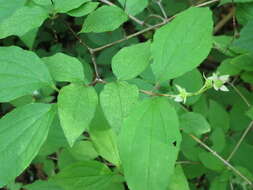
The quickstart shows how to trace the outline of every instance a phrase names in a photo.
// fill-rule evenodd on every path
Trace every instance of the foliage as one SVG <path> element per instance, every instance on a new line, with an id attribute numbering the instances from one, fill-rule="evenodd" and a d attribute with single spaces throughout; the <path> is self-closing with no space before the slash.
<path id="1" fill-rule="evenodd" d="M 33 190 L 75 190 L 79 189 L 92 190 L 203 190 L 224 190 L 231 189 L 246 190 L 253 189 L 253 167 L 251 163 L 253 150 L 252 133 L 253 117 L 252 96 L 253 84 L 253 0 L 214 0 L 210 1 L 142 0 L 14 0 L 8 1 L 0 0 L 0 166 L 0 188 L 14 190 L 22 189 Z"/>

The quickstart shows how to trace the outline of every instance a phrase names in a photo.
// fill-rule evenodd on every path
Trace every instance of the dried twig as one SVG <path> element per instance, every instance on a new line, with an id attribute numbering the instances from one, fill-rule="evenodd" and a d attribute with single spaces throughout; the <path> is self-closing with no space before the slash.
<path id="1" fill-rule="evenodd" d="M 201 7 L 212 4 L 213 3 L 219 2 L 221 0 L 210 0 L 212 1 L 208 1 L 197 5 L 194 7 Z"/>
<path id="2" fill-rule="evenodd" d="M 241 144 L 247 135 L 250 130 L 253 126 L 253 121 L 252 121 L 247 128 L 246 128 L 241 137 L 232 151 L 228 157 L 227 159 L 228 163 L 232 158 L 236 152 L 239 148 Z"/>
<path id="3" fill-rule="evenodd" d="M 242 178 L 245 182 L 253 187 L 253 185 L 251 181 L 238 170 L 234 167 L 227 161 L 221 157 L 218 153 L 213 150 L 199 139 L 193 135 L 190 134 L 190 137 L 197 142 L 202 146 L 216 157 L 221 161 L 230 169 L 236 174 Z"/>
<path id="4" fill-rule="evenodd" d="M 168 18 L 165 10 L 162 4 L 162 0 L 156 0 L 156 2 L 160 9 L 162 13 L 164 18 L 167 19 Z"/>

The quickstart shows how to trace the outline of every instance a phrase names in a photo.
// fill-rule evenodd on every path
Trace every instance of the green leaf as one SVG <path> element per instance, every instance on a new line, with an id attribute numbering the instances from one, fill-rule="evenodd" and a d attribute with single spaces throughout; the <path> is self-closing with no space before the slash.
<path id="1" fill-rule="evenodd" d="M 106 118 L 114 131 L 117 133 L 120 131 L 123 123 L 123 119 L 129 114 L 133 107 L 137 102 L 138 101 L 139 93 L 138 89 L 135 85 L 131 85 L 126 82 L 112 82 L 114 83 L 109 83 L 105 85 L 103 90 L 100 94 L 100 98 L 101 106 Z"/>
<path id="2" fill-rule="evenodd" d="M 48 136 L 45 142 L 41 148 L 39 154 L 41 156 L 46 156 L 52 154 L 56 152 L 61 148 L 63 147 L 67 147 L 68 145 L 67 139 L 66 138 L 63 132 L 62 128 L 60 124 L 59 117 L 56 116 L 51 126 L 49 131 Z"/>
<path id="3" fill-rule="evenodd" d="M 110 171 L 110 169 L 103 164 L 99 162 L 95 161 L 83 161 L 81 162 L 75 163 L 65 168 L 59 173 L 54 177 L 52 181 L 58 184 L 66 190 L 75 190 L 79 189 L 92 190 L 115 190 L 118 188 L 114 188 L 115 185 L 119 187 L 118 189 L 123 189 L 122 186 L 117 178 L 118 178 L 115 174 Z"/>
<path id="4" fill-rule="evenodd" d="M 188 184 L 187 180 L 184 174 L 184 172 L 181 166 L 179 165 L 178 164 L 175 168 L 174 174 L 172 175 L 168 190 L 190 190 Z"/>
<path id="5" fill-rule="evenodd" d="M 249 107 L 251 108 L 246 112 L 246 114 L 249 118 L 253 120 L 253 106 Z"/>
<path id="6" fill-rule="evenodd" d="M 0 5 L 1 3 L 0 10 L 1 14 L 0 15 L 0 20 L 1 22 L 9 17 L 14 13 L 15 13 L 15 11 L 24 6 L 26 2 L 26 0 L 11 0 L 13 1 L 0 0 Z"/>
<path id="7" fill-rule="evenodd" d="M 225 167 L 223 163 L 215 156 L 212 153 L 208 152 L 204 152 L 204 151 L 199 154 L 199 158 L 203 165 L 207 168 L 211 170 L 218 171 L 220 172 L 221 171 L 225 169 Z"/>
<path id="8" fill-rule="evenodd" d="M 253 84 L 253 72 L 243 72 L 240 77 L 244 82 L 248 83 Z"/>
<path id="9" fill-rule="evenodd" d="M 13 180 L 25 169 L 26 169 L 37 154 L 40 148 L 43 144 L 47 137 L 49 129 L 55 114 L 55 109 L 53 109 L 52 105 L 46 104 L 34 103 L 36 104 L 31 104 L 21 107 L 15 109 L 0 119 L 0 145 L 1 143 L 0 152 L 1 156 L 0 157 L 0 188 L 9 183 Z"/>
<path id="10" fill-rule="evenodd" d="M 32 29 L 26 33 L 24 35 L 20 36 L 20 39 L 25 43 L 27 47 L 29 47 L 30 50 L 32 50 L 35 40 L 37 36 L 38 30 L 38 28 L 33 28 L 35 29 Z"/>
<path id="11" fill-rule="evenodd" d="M 145 43 L 141 43 L 127 47 L 126 47 L 122 49 L 113 57 L 112 62 L 112 68 L 113 72 L 117 77 L 120 80 L 127 80 L 132 79 L 139 75 L 140 74 L 146 69 L 149 64 L 151 56 L 150 51 L 150 41 L 149 41 Z"/>
<path id="12" fill-rule="evenodd" d="M 37 55 L 32 52 L 24 50 L 20 48 L 15 46 L 9 47 L 0 47 L 0 102 L 7 102 L 9 101 L 25 95 L 32 94 L 32 92 L 38 89 L 43 87 L 48 86 L 54 87 L 51 77 L 47 68 Z"/>
<path id="13" fill-rule="evenodd" d="M 73 146 L 78 137 L 83 133 L 85 129 L 87 129 L 95 113 L 96 108 L 98 101 L 97 94 L 93 87 L 86 87 L 82 85 L 76 84 L 70 84 L 60 90 L 58 97 L 58 108 L 60 120 L 64 133 L 67 139 L 70 146 Z"/>
<path id="14" fill-rule="evenodd" d="M 252 0 L 221 0 L 220 5 L 222 5 L 228 3 L 239 3 L 237 4 L 243 3 L 252 2 Z"/>
<path id="15" fill-rule="evenodd" d="M 240 36 L 239 38 L 234 40 L 233 46 L 234 46 L 244 52 L 253 52 L 253 45 L 252 47 L 253 39 L 252 33 L 253 31 L 253 21 L 251 21 L 247 23 L 240 32 Z"/>
<path id="16" fill-rule="evenodd" d="M 129 115 L 124 121 L 124 124 L 119 137 L 120 147 L 120 155 L 126 180 L 130 189 L 135 190 L 143 189 L 148 190 L 166 189 L 170 182 L 174 170 L 174 166 L 178 153 L 181 140 L 181 136 L 179 130 L 179 124 L 177 115 L 174 109 L 165 98 L 155 98 L 146 100 L 139 104 Z"/>
<path id="17" fill-rule="evenodd" d="M 225 147 L 226 143 L 226 138 L 225 134 L 226 135 L 223 130 L 222 128 L 215 128 L 212 133 L 210 137 L 210 139 L 212 142 L 213 146 L 211 148 L 217 152 L 222 152 Z"/>
<path id="18" fill-rule="evenodd" d="M 63 190 L 63 188 L 62 188 L 58 185 L 54 183 L 51 181 L 42 181 L 38 180 L 40 181 L 35 181 L 34 183 L 24 186 L 25 189 L 30 190 Z"/>
<path id="19" fill-rule="evenodd" d="M 84 23 L 83 27 L 81 31 L 86 33 L 91 32 L 99 33 L 101 32 L 112 31 L 116 29 L 122 25 L 128 18 L 125 12 L 123 11 L 119 8 L 115 6 L 102 6 L 95 11 L 90 14 L 86 19 Z"/>
<path id="20" fill-rule="evenodd" d="M 76 162 L 83 161 L 92 160 L 99 156 L 98 155 L 98 154 L 95 150 L 92 143 L 91 142 L 86 140 L 87 141 L 80 141 L 76 142 L 72 148 L 67 147 L 61 151 L 59 156 L 58 165 L 60 170 Z"/>
<path id="21" fill-rule="evenodd" d="M 210 124 L 213 129 L 217 128 L 221 128 L 225 133 L 229 128 L 229 116 L 225 109 L 220 105 L 216 102 L 212 100 L 210 100 L 209 107 L 208 115 L 208 119 Z"/>
<path id="22" fill-rule="evenodd" d="M 191 134 L 200 135 L 210 132 L 211 128 L 209 124 L 206 120 L 201 114 L 192 112 L 188 112 L 180 116 L 180 128 L 181 128 L 187 133 Z"/>
<path id="23" fill-rule="evenodd" d="M 230 178 L 232 177 L 226 174 L 227 176 L 226 178 L 223 173 L 222 175 L 220 175 L 214 178 L 211 183 L 210 186 L 210 190 L 223 190 L 227 189 L 229 181 L 231 180 Z"/>
<path id="24" fill-rule="evenodd" d="M 231 60 L 231 64 L 238 68 L 242 70 L 249 71 L 253 71 L 253 53 L 249 54 L 246 54 L 240 55 L 236 57 Z"/>
<path id="25" fill-rule="evenodd" d="M 217 70 L 218 71 L 220 75 L 228 75 L 232 76 L 237 75 L 241 72 L 241 69 L 236 66 L 237 65 L 231 64 L 231 60 L 233 59 L 225 59 L 225 61 L 224 59 L 218 67 Z"/>
<path id="26" fill-rule="evenodd" d="M 154 58 L 154 62 L 152 66 L 153 71 L 158 81 L 161 82 L 171 79 L 175 78 L 197 67 L 208 55 L 211 49 L 212 45 L 212 30 L 213 24 L 211 11 L 207 8 L 189 8 L 189 9 L 176 16 L 174 20 L 157 30 L 155 34 L 153 43 L 151 47 L 152 53 Z"/>
<path id="27" fill-rule="evenodd" d="M 99 155 L 103 157 L 103 158 L 117 166 L 120 166 L 120 160 L 118 146 L 117 141 L 117 137 L 115 133 L 110 127 L 102 111 L 100 106 L 98 106 L 96 112 L 95 116 L 92 121 L 90 125 L 90 128 L 89 133 L 93 144 Z"/>
<path id="28" fill-rule="evenodd" d="M 72 10 L 67 13 L 68 14 L 71 16 L 76 17 L 81 17 L 86 15 L 90 13 L 96 9 L 99 4 L 98 2 L 89 2 L 85 3 L 78 8 Z"/>
<path id="29" fill-rule="evenodd" d="M 39 27 L 48 17 L 48 12 L 44 9 L 38 6 L 33 5 L 31 6 L 19 6 L 21 7 L 15 9 L 15 11 L 9 11 L 7 14 L 7 11 L 3 11 L 6 13 L 2 18 L 0 15 L 0 39 L 5 38 L 11 35 L 23 36 L 25 34 L 31 30 Z M 13 7 L 10 3 L 10 7 L 6 6 L 2 7 L 2 5 L 0 7 L 0 11 L 2 15 L 2 8 L 7 9 L 12 9 Z M 0 0 L 4 2 L 0 2 L 2 4 L 3 4 L 7 3 L 6 2 L 2 0 Z"/>
<path id="30" fill-rule="evenodd" d="M 241 3 L 236 5 L 236 17 L 239 23 L 243 25 L 247 24 L 247 22 L 251 21 L 249 20 L 253 20 L 253 3 Z"/>
<path id="31" fill-rule="evenodd" d="M 81 82 L 85 81 L 84 73 L 82 64 L 79 60 L 75 58 L 62 53 L 56 53 L 55 55 L 48 57 L 43 58 L 43 60 L 46 64 L 54 80 L 61 82 Z"/>
<path id="32" fill-rule="evenodd" d="M 124 8 L 126 12 L 132 15 L 136 15 L 142 12 L 148 5 L 148 0 L 137 0 L 139 1 L 133 0 L 118 0 L 120 3 Z"/>
<path id="33" fill-rule="evenodd" d="M 90 1 L 91 0 L 77 0 L 73 1 L 67 0 L 53 0 L 55 6 L 54 7 L 56 12 L 62 13 L 66 13 L 71 10 L 75 9 L 79 7 L 83 4 Z"/>

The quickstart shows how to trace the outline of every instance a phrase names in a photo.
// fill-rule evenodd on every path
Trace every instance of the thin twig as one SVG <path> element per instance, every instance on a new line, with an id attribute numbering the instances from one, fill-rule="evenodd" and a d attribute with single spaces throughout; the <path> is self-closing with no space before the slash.
<path id="1" fill-rule="evenodd" d="M 158 18 L 159 19 L 163 22 L 167 21 L 162 17 L 162 16 L 154 14 L 151 14 L 143 21 L 146 22 L 151 18 Z"/>
<path id="2" fill-rule="evenodd" d="M 219 2 L 221 0 L 210 0 L 212 1 L 208 1 L 197 5 L 194 7 L 202 7 L 216 2 Z"/>
<path id="3" fill-rule="evenodd" d="M 145 23 L 145 22 L 141 20 L 140 20 L 132 15 L 131 15 L 127 13 L 130 19 L 131 19 L 137 23 L 141 25 L 148 25 L 146 24 Z M 110 6 L 117 6 L 111 2 L 107 0 L 98 0 L 101 2 L 106 4 Z"/>
<path id="4" fill-rule="evenodd" d="M 232 158 L 238 149 L 245 138 L 252 127 L 253 125 L 253 121 L 251 121 L 251 122 L 247 128 L 246 128 L 241 137 L 234 148 L 230 154 L 227 159 L 227 162 L 229 162 Z"/>
<path id="5" fill-rule="evenodd" d="M 162 13 L 164 18 L 167 19 L 168 18 L 164 8 L 162 4 L 162 0 L 156 0 L 156 2 L 158 5 Z"/>
<path id="6" fill-rule="evenodd" d="M 103 46 L 96 48 L 93 49 L 94 52 L 96 52 L 100 51 L 104 49 L 112 46 L 125 41 L 137 36 L 144 33 L 149 31 L 152 30 L 153 30 L 161 26 L 162 26 L 167 23 L 175 17 L 172 17 L 170 18 L 165 21 L 149 27 L 145 29 L 142 30 L 130 35 L 125 37 L 125 38 L 115 41 L 111 43 L 109 43 Z"/>
<path id="7" fill-rule="evenodd" d="M 242 178 L 246 182 L 250 185 L 253 186 L 252 182 L 245 176 L 239 171 L 235 168 L 228 162 L 224 159 L 218 154 L 204 143 L 199 139 L 193 135 L 190 134 L 190 137 L 197 142 L 202 146 L 216 157 L 221 161 L 230 169 L 236 174 Z"/>
<path id="8" fill-rule="evenodd" d="M 151 96 L 156 96 L 169 97 L 174 97 L 174 95 L 166 94 L 161 94 L 149 91 L 144 90 L 140 90 L 140 92 Z"/>
<path id="9" fill-rule="evenodd" d="M 231 86 L 235 91 L 242 99 L 248 107 L 251 107 L 251 104 L 250 103 L 246 98 L 239 90 L 239 89 L 235 87 L 232 83 L 227 83 L 231 85 Z"/>
<path id="10" fill-rule="evenodd" d="M 95 57 L 95 51 L 84 42 L 75 32 L 68 23 L 65 23 L 65 24 L 73 35 L 78 41 L 79 43 L 85 47 L 86 47 L 90 54 L 94 69 L 95 75 L 95 84 L 96 82 L 100 82 L 103 80 L 100 77 L 98 70 L 98 69 Z"/>
<path id="11" fill-rule="evenodd" d="M 176 164 L 182 164 L 180 165 L 185 164 L 191 164 L 195 165 L 196 164 L 200 164 L 200 162 L 186 161 L 177 161 Z"/>
<path id="12" fill-rule="evenodd" d="M 230 190 L 234 190 L 233 184 L 230 180 Z"/>
<path id="13" fill-rule="evenodd" d="M 215 26 L 214 30 L 214 34 L 216 34 L 222 27 L 223 29 L 223 27 L 227 22 L 233 18 L 235 12 L 235 8 L 232 8 L 228 14 L 220 20 L 216 26 Z"/>

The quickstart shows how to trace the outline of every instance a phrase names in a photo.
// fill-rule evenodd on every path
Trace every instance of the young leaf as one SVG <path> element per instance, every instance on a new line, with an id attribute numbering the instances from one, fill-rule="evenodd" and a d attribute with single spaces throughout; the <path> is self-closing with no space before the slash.
<path id="1" fill-rule="evenodd" d="M 120 147 L 120 155 L 126 180 L 130 189 L 135 190 L 143 189 L 148 190 L 156 190 L 158 189 L 165 190 L 169 184 L 174 170 L 174 166 L 178 153 L 181 140 L 181 136 L 179 130 L 179 124 L 177 115 L 173 107 L 169 104 L 167 100 L 163 98 L 147 99 L 139 104 L 129 115 L 125 120 L 119 137 Z"/>
<path id="2" fill-rule="evenodd" d="M 95 161 L 83 161 L 81 162 L 75 163 L 65 168 L 52 179 L 52 181 L 56 183 L 62 187 L 66 190 L 75 190 L 79 189 L 92 190 L 115 190 L 119 190 L 123 189 L 123 185 L 118 182 L 119 181 L 118 176 L 111 172 L 110 169 L 103 164 L 99 162 Z M 117 187 L 119 188 L 115 188 L 115 186 Z"/>
<path id="3" fill-rule="evenodd" d="M 120 80 L 128 80 L 134 78 L 143 72 L 149 64 L 150 58 L 150 41 L 149 41 L 145 43 L 141 43 L 127 47 L 126 47 L 122 49 L 113 57 L 112 62 L 112 68 L 113 72 L 117 77 Z"/>
<path id="4" fill-rule="evenodd" d="M 124 9 L 125 7 L 126 12 L 132 15 L 136 15 L 142 12 L 144 8 L 145 9 L 148 5 L 148 0 L 137 0 L 139 1 L 133 0 L 118 0 L 123 7 Z"/>
<path id="5" fill-rule="evenodd" d="M 106 84 L 103 90 L 100 94 L 100 100 L 103 111 L 107 119 L 113 130 L 117 133 L 119 133 L 123 123 L 123 119 L 127 116 L 133 107 L 137 102 L 138 101 L 139 93 L 138 89 L 135 85 L 131 85 L 126 82 L 112 82 L 114 83 L 110 83 Z"/>
<path id="6" fill-rule="evenodd" d="M 17 9 L 11 14 L 7 14 L 2 18 L 0 15 L 0 39 L 12 35 L 22 36 L 31 30 L 37 28 L 46 20 L 48 16 L 48 12 L 44 9 L 38 6 L 23 6 Z M 11 9 L 12 5 L 11 7 L 6 6 L 0 6 L 0 11 L 2 15 L 2 9 Z M 1 3 L 2 0 L 0 2 L 1 4 L 5 4 L 7 2 L 5 1 Z"/>
<path id="7" fill-rule="evenodd" d="M 210 125 L 209 124 L 206 120 L 201 114 L 192 112 L 188 112 L 182 115 L 181 114 L 180 121 L 180 128 L 182 128 L 185 132 L 190 134 L 201 135 L 210 131 L 211 129 Z"/>
<path id="8" fill-rule="evenodd" d="M 69 11 L 77 8 L 83 4 L 90 1 L 91 0 L 73 0 L 75 1 L 67 0 L 53 0 L 55 7 L 54 7 L 56 11 L 57 12 L 61 13 L 65 13 Z"/>
<path id="9" fill-rule="evenodd" d="M 82 64 L 79 60 L 75 58 L 62 53 L 56 53 L 56 54 L 50 57 L 47 57 L 43 58 L 44 63 L 45 62 L 48 67 L 51 74 L 54 79 L 55 80 L 61 82 L 80 82 L 84 81 L 84 73 L 83 69 Z"/>
<path id="10" fill-rule="evenodd" d="M 207 8 L 189 8 L 189 9 L 176 16 L 174 20 L 156 31 L 153 43 L 151 47 L 152 52 L 154 59 L 154 64 L 151 66 L 158 81 L 162 82 L 171 79 L 175 78 L 195 68 L 206 58 L 210 51 L 212 46 L 212 28 L 213 24 L 211 11 Z"/>
<path id="11" fill-rule="evenodd" d="M 61 89 L 58 98 L 58 108 L 60 120 L 64 133 L 67 139 L 70 146 L 72 146 L 85 129 L 87 129 L 95 113 L 96 108 L 98 101 L 97 94 L 93 87 L 86 87 L 82 85 L 76 84 L 71 84 Z"/>
<path id="12" fill-rule="evenodd" d="M 86 32 L 84 33 L 92 32 L 99 33 L 101 32 L 112 31 L 116 29 L 128 19 L 128 18 L 125 12 L 119 8 L 115 6 L 102 6 L 88 16 L 85 21 L 82 29 L 81 32 Z"/>
<path id="13" fill-rule="evenodd" d="M 47 68 L 37 55 L 32 52 L 24 50 L 18 47 L 14 46 L 8 47 L 0 47 L 0 102 L 7 102 L 28 94 L 32 94 L 32 92 L 42 87 L 49 86 L 54 86 L 51 77 Z"/>
<path id="14" fill-rule="evenodd" d="M 33 104 L 29 104 L 25 106 L 17 108 L 0 119 L 0 145 L 1 143 L 0 152 L 0 188 L 7 184 L 13 180 L 27 167 L 37 154 L 47 137 L 49 129 L 55 114 L 55 110 L 52 105 L 46 104 L 37 103 Z"/>
<path id="15" fill-rule="evenodd" d="M 120 160 L 118 146 L 117 141 L 117 137 L 115 133 L 111 128 L 108 123 L 104 115 L 100 106 L 98 106 L 96 112 L 95 116 L 92 121 L 90 125 L 90 128 L 89 133 L 93 144 L 98 153 L 105 159 L 110 162 L 117 166 L 120 166 Z"/>
<path id="16" fill-rule="evenodd" d="M 98 2 L 89 2 L 85 3 L 78 8 L 72 10 L 67 13 L 68 14 L 71 16 L 76 17 L 81 17 L 86 15 L 90 13 L 96 9 L 99 4 Z"/>

